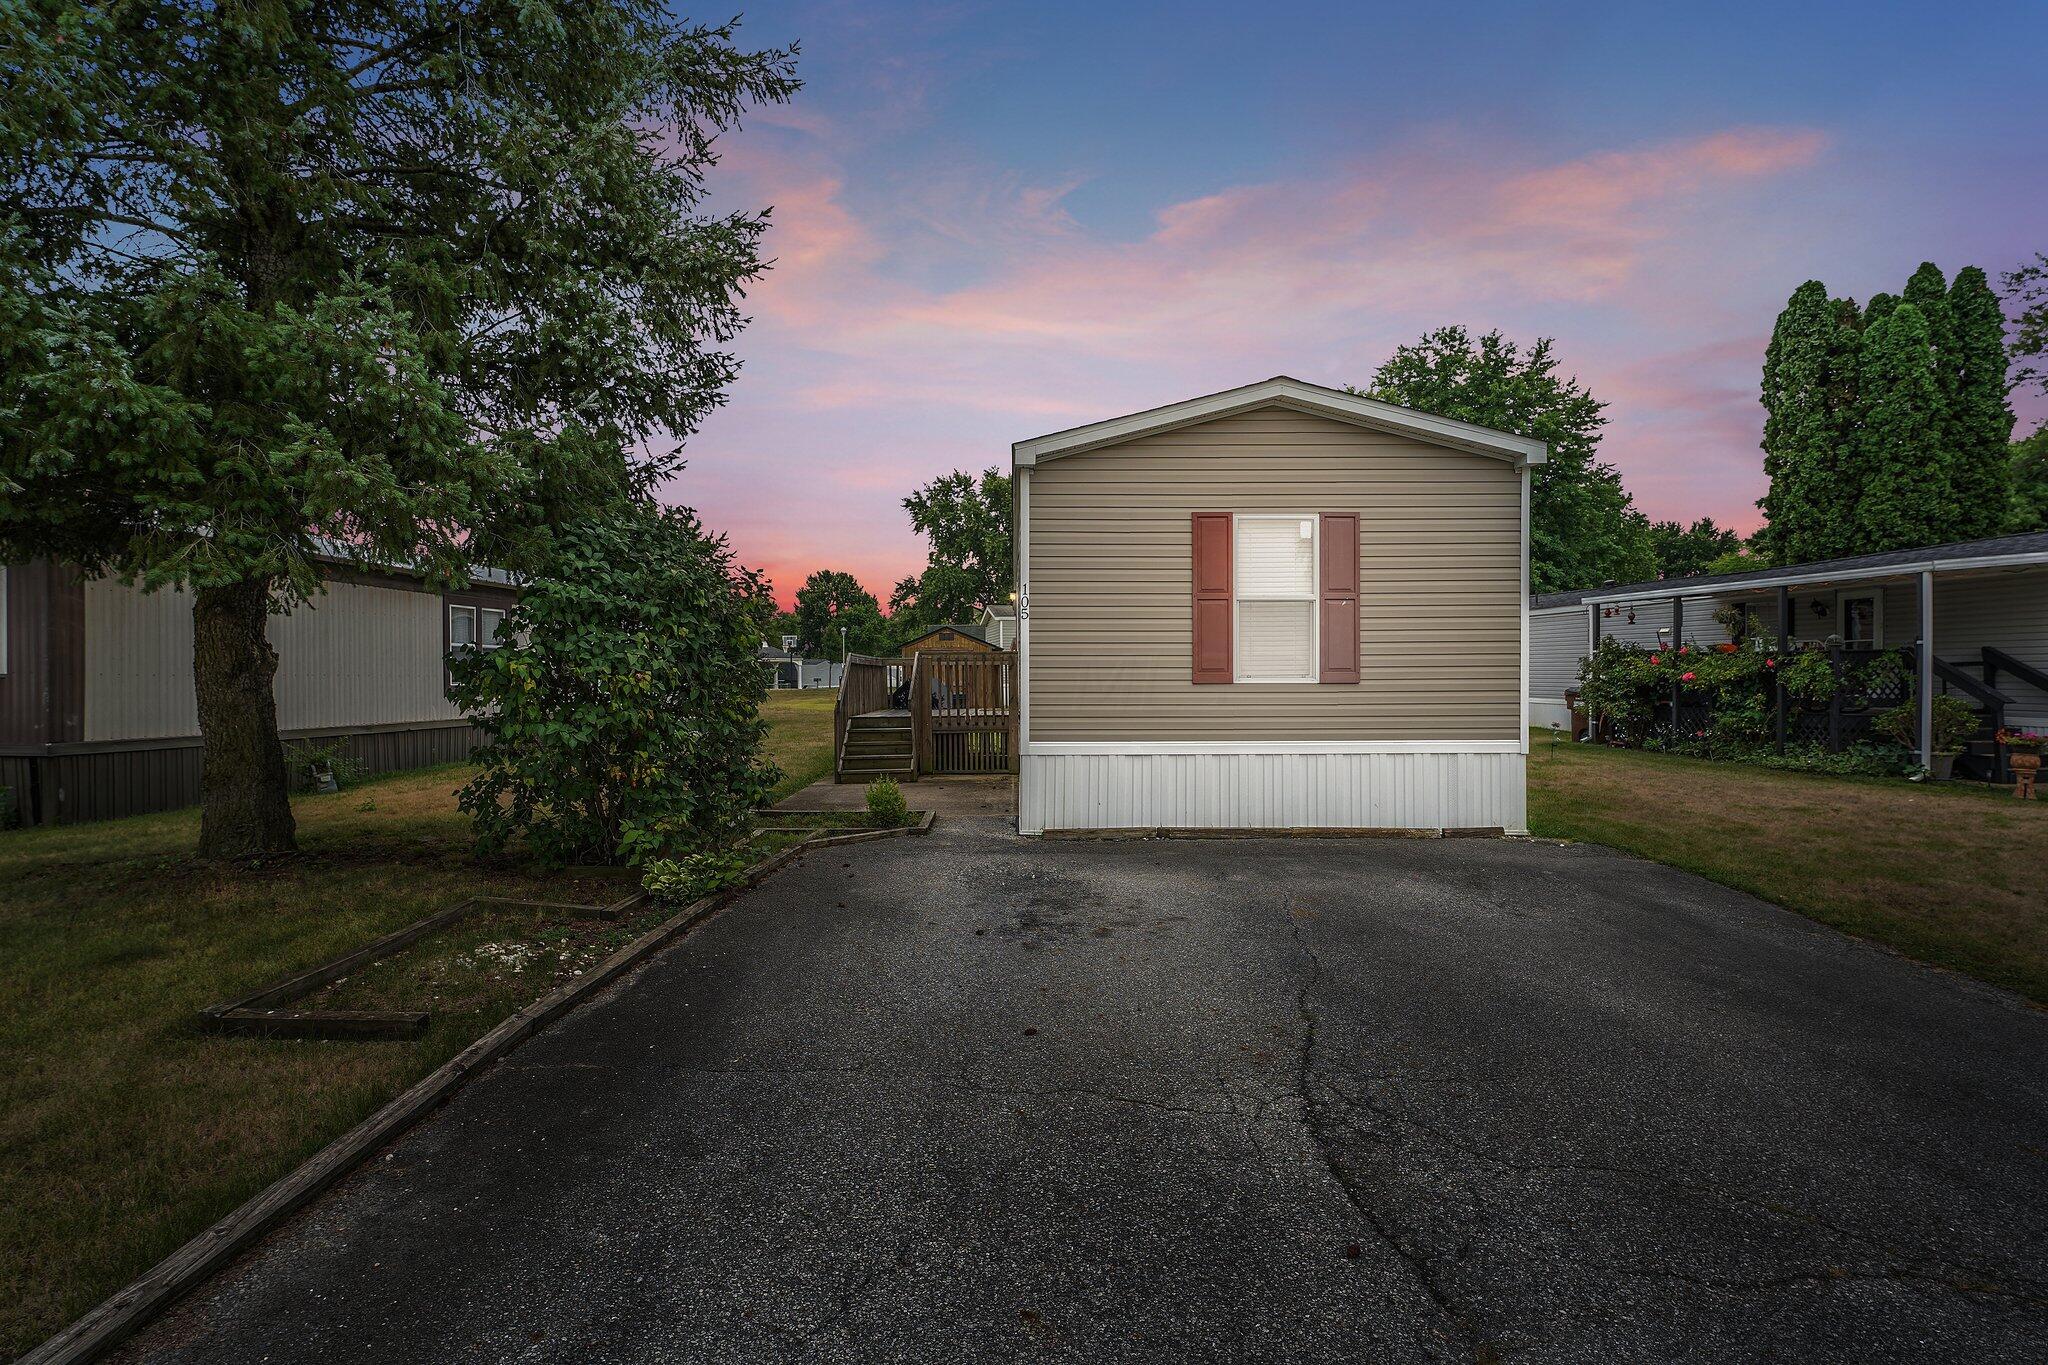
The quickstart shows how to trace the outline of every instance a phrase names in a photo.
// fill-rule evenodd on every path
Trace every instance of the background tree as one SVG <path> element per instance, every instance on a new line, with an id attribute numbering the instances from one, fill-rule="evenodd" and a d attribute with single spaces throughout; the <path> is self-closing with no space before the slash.
<path id="1" fill-rule="evenodd" d="M 315 556 L 323 546 L 363 562 L 410 562 L 445 580 L 479 559 L 518 567 L 539 561 L 553 526 L 579 509 L 628 499 L 677 467 L 674 446 L 722 396 L 736 363 L 720 348 L 741 326 L 736 297 L 757 271 L 765 215 L 701 213 L 712 136 L 750 103 L 791 94 L 790 53 L 741 51 L 729 28 L 684 25 L 653 0 L 557 5 L 504 0 L 222 0 L 213 6 L 39 1 L 0 7 L 9 97 L 0 107 L 0 411 L 0 557 L 43 555 L 193 594 L 194 674 L 204 765 L 201 852 L 229 858 L 292 845 L 293 828 L 278 737 L 266 616 L 319 590 Z"/>
<path id="2" fill-rule="evenodd" d="M 2044 424 L 2035 434 L 2010 446 L 2010 509 L 2006 529 L 2015 533 L 2048 530 L 2048 424 Z"/>
<path id="3" fill-rule="evenodd" d="M 1014 589 L 1012 481 L 993 466 L 976 477 L 961 470 L 946 474 L 921 487 L 903 501 L 913 527 L 929 540 L 928 564 L 919 576 L 900 580 L 891 593 L 890 611 L 900 639 L 941 622 L 970 622 L 980 607 L 1008 601 Z"/>
<path id="4" fill-rule="evenodd" d="M 1525 352 L 1496 329 L 1475 340 L 1463 326 L 1447 326 L 1430 332 L 1415 344 L 1401 346 L 1380 366 L 1365 396 L 1546 441 L 1550 449 L 1548 463 L 1534 471 L 1532 491 L 1531 590 L 1544 593 L 1594 586 L 1608 579 L 1625 582 L 1655 577 L 1646 520 L 1636 513 L 1616 471 L 1596 458 L 1604 406 L 1574 379 L 1560 376 L 1551 338 L 1540 338 Z"/>
<path id="5" fill-rule="evenodd" d="M 801 653 L 809 657 L 840 658 L 842 646 L 841 627 L 846 628 L 845 651 L 852 653 L 881 654 L 890 648 L 890 629 L 882 616 L 877 598 L 848 573 L 821 569 L 811 574 L 794 598 L 794 619 Z"/>
<path id="6" fill-rule="evenodd" d="M 2038 384 L 2048 392 L 2048 253 L 2037 253 L 2034 260 L 2001 275 L 2005 301 L 2014 308 L 2013 331 L 2009 346 L 2010 355 L 2016 366 L 2012 378 L 2017 383 Z"/>
<path id="7" fill-rule="evenodd" d="M 766 682 L 755 653 L 773 606 L 762 578 L 736 565 L 724 538 L 707 535 L 693 512 L 636 501 L 562 527 L 506 621 L 500 649 L 471 651 L 453 660 L 451 695 L 472 714 L 485 739 L 474 754 L 483 771 L 459 794 L 487 850 L 522 834 L 542 857 L 559 862 L 600 863 L 690 850 L 733 829 L 763 800 L 778 775 L 756 757 L 765 726 L 758 713 Z"/>
<path id="8" fill-rule="evenodd" d="M 1708 572 L 1708 565 L 1725 556 L 1742 550 L 1742 538 L 1734 531 L 1719 527 L 1710 517 L 1702 517 L 1686 527 L 1675 521 L 1652 522 L 1646 527 L 1649 544 L 1656 562 L 1658 578 L 1675 578 Z"/>

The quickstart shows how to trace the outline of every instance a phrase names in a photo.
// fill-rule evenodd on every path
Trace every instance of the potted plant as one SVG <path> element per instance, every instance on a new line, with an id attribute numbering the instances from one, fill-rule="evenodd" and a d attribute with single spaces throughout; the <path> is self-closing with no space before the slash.
<path id="1" fill-rule="evenodd" d="M 2042 763 L 2041 750 L 2048 741 L 2048 737 L 2033 731 L 2002 729 L 1997 732 L 1997 742 L 2007 750 L 2007 762 L 2016 775 L 2015 795 L 2027 799 L 2033 799 L 2037 775 Z"/>
<path id="2" fill-rule="evenodd" d="M 1961 699 L 1943 694 L 1932 698 L 1932 752 L 1928 775 L 1937 781 L 1951 780 L 1954 763 L 1963 745 L 1977 729 L 1980 722 L 1977 713 Z M 1906 749 L 1917 749 L 1919 716 L 1915 700 L 1909 697 L 1905 702 L 1882 713 L 1876 720 L 1876 728 Z"/>

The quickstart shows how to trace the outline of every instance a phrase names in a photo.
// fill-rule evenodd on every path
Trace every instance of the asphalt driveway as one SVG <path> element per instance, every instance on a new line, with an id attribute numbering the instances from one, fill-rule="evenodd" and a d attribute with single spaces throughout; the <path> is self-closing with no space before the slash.
<path id="1" fill-rule="evenodd" d="M 930 836 L 819 853 L 760 888 L 610 995 L 530 1043 L 137 1342 L 134 1356 L 179 1361 L 1216 1361 L 1782 1359 L 2038 1360 L 2048 1356 L 2048 1015 L 1672 870 L 1597 850 L 1502 841 L 1025 842 L 965 821 Z"/>

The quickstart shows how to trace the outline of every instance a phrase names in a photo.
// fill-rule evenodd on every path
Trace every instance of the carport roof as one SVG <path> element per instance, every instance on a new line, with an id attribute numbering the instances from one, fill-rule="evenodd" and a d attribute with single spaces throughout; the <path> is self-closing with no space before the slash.
<path id="1" fill-rule="evenodd" d="M 1940 545 L 1902 549 L 1739 573 L 1699 575 L 1536 596 L 1531 598 L 1531 609 L 1560 608 L 1588 603 L 1703 595 L 1728 590 L 1748 590 L 1834 581 L 1893 577 L 1926 569 L 1995 568 L 2048 563 L 2048 532 L 2036 532 Z"/>

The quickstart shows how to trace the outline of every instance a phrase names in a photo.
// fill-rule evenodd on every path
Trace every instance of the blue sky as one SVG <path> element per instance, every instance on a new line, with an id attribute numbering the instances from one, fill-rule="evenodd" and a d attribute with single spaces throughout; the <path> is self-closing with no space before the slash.
<path id="1" fill-rule="evenodd" d="M 694 505 L 787 595 L 816 567 L 851 569 L 880 595 L 923 560 L 898 503 L 911 487 L 944 470 L 1005 464 L 1012 440 L 1284 372 L 1320 382 L 1364 382 L 1391 347 L 1442 321 L 1556 339 L 1563 362 L 1611 406 L 1604 452 L 1650 515 L 1753 524 L 1761 483 L 1756 375 L 1773 316 L 1791 289 L 1810 276 L 1857 297 L 1899 288 L 1920 260 L 2004 271 L 2048 247 L 2048 89 L 2039 74 L 2048 14 L 2042 5 L 1527 6 L 913 5 L 832 3 L 757 6 L 744 14 L 743 38 L 758 45 L 801 41 L 804 90 L 790 106 L 753 114 L 713 179 L 721 206 L 774 206 L 773 271 L 752 293 L 742 380 L 689 447 L 691 464 L 668 496 Z M 2016 394 L 2023 430 L 2048 418 L 2048 402 Z"/>

